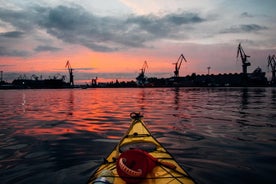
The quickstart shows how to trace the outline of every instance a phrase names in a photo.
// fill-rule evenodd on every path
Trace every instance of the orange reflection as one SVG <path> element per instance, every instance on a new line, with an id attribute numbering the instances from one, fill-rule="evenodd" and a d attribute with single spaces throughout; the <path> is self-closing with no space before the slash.
<path id="1" fill-rule="evenodd" d="M 21 102 L 17 102 L 22 105 L 22 110 L 20 113 L 30 122 L 24 122 L 16 132 L 34 136 L 50 134 L 53 135 L 60 135 L 70 133 L 91 132 L 112 138 L 119 138 L 111 132 L 117 132 L 123 130 L 122 133 L 127 129 L 129 122 L 128 113 L 121 113 L 116 103 L 119 103 L 121 96 L 125 96 L 129 93 L 124 90 L 113 89 L 115 90 L 108 95 L 110 91 L 102 89 L 102 90 L 93 89 L 89 90 L 75 89 L 69 90 L 36 90 L 24 91 L 22 94 Z M 127 116 L 127 123 L 121 124 L 121 120 L 125 121 Z"/>
<path id="2" fill-rule="evenodd" d="M 196 109 L 195 104 L 189 103 L 199 96 L 195 93 L 181 89 L 163 89 L 143 88 L 139 89 L 135 88 L 121 89 L 73 89 L 51 90 L 24 90 L 17 99 L 17 104 L 21 104 L 15 112 L 22 117 L 21 122 L 17 124 L 17 132 L 33 136 L 40 135 L 55 135 L 72 134 L 93 133 L 103 137 L 111 138 L 111 139 L 120 137 L 129 127 L 130 121 L 129 112 L 142 112 L 145 116 L 145 122 L 153 132 L 162 132 L 165 130 L 176 130 L 185 131 L 192 128 L 190 122 L 183 120 L 189 120 Z M 156 117 L 161 113 L 166 115 L 161 119 Z"/>

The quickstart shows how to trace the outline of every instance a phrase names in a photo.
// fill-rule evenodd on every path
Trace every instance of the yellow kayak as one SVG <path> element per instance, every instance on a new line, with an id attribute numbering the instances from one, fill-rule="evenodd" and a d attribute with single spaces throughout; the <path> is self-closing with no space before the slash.
<path id="1" fill-rule="evenodd" d="M 146 127 L 142 120 L 142 116 L 138 113 L 131 113 L 132 122 L 130 127 L 126 133 L 110 154 L 89 179 L 88 184 L 103 184 L 101 183 L 109 184 L 113 183 L 116 184 L 163 184 L 167 183 L 172 184 L 180 183 L 187 184 L 194 184 L 195 182 L 183 168 L 178 164 L 170 153 L 154 138 Z"/>

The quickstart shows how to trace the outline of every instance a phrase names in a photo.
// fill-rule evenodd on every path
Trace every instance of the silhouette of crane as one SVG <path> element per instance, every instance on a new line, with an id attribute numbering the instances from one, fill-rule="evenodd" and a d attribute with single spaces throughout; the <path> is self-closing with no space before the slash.
<path id="1" fill-rule="evenodd" d="M 208 72 L 208 76 L 210 73 L 210 71 L 211 67 L 209 65 L 207 68 Z"/>
<path id="2" fill-rule="evenodd" d="M 268 69 L 271 68 L 272 75 L 271 82 L 271 83 L 275 84 L 276 82 L 276 62 L 275 55 L 270 56 L 270 54 L 267 59 L 268 59 Z"/>
<path id="3" fill-rule="evenodd" d="M 0 71 L 0 84 L 3 80 L 3 71 Z"/>
<path id="4" fill-rule="evenodd" d="M 145 73 L 147 67 L 148 69 L 147 61 L 144 61 L 144 63 L 141 70 L 140 75 L 139 73 L 138 77 L 136 77 L 137 82 L 139 86 L 144 86 L 146 82 L 147 78 L 146 80 Z"/>
<path id="5" fill-rule="evenodd" d="M 250 57 L 251 56 L 246 55 L 241 45 L 241 43 L 239 43 L 237 53 L 237 60 L 239 56 L 240 56 L 242 63 L 243 73 L 243 75 L 246 79 L 247 75 L 247 67 L 251 65 L 251 63 L 246 59 Z"/>
<path id="6" fill-rule="evenodd" d="M 183 59 L 186 63 L 187 61 L 184 56 L 185 55 L 181 54 L 178 59 L 176 63 L 172 63 L 175 65 L 175 72 L 174 70 L 175 77 L 179 77 L 179 72 Z"/>
<path id="7" fill-rule="evenodd" d="M 69 59 L 66 63 L 65 67 L 69 68 L 68 69 L 69 75 L 69 82 L 70 86 L 74 86 L 74 81 L 73 70 L 70 64 Z"/>

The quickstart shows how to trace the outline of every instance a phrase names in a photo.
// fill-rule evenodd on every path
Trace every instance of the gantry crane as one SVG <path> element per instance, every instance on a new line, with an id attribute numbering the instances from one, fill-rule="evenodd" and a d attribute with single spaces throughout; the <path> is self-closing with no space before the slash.
<path id="1" fill-rule="evenodd" d="M 73 70 L 70 64 L 69 59 L 66 63 L 65 67 L 69 68 L 68 69 L 69 75 L 69 82 L 70 86 L 74 86 L 74 81 Z"/>
<path id="2" fill-rule="evenodd" d="M 179 77 L 179 72 L 183 59 L 186 63 L 187 61 L 183 54 L 181 54 L 178 59 L 176 63 L 172 63 L 175 65 L 175 72 L 174 70 L 175 77 Z"/>
<path id="3" fill-rule="evenodd" d="M 275 84 L 276 82 L 276 62 L 275 55 L 270 56 L 270 54 L 267 59 L 268 59 L 268 69 L 271 68 L 272 75 L 271 82 L 271 83 Z"/>
<path id="4" fill-rule="evenodd" d="M 237 51 L 237 60 L 240 55 L 240 57 L 242 62 L 243 74 L 244 77 L 247 77 L 247 67 L 251 65 L 251 63 L 246 59 L 250 57 L 251 56 L 246 55 L 241 45 L 241 43 L 239 43 Z"/>
<path id="5" fill-rule="evenodd" d="M 146 83 L 146 79 L 145 74 L 146 68 L 148 68 L 147 61 L 144 61 L 144 63 L 141 70 L 140 74 L 136 78 L 138 85 L 142 86 Z"/>

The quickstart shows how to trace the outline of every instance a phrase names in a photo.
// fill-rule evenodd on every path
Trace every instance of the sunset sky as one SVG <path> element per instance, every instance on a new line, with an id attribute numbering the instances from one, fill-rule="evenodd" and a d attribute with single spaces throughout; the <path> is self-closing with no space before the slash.
<path id="1" fill-rule="evenodd" d="M 242 72 L 241 61 L 236 59 L 237 47 L 240 42 L 246 54 L 250 56 L 251 66 L 247 69 L 250 73 L 258 66 L 269 75 L 267 68 L 267 56 L 276 54 L 276 0 L 139 0 L 7 0 L 0 0 L 0 71 L 4 71 L 4 80 L 11 81 L 21 75 L 31 76 L 32 74 L 41 75 L 45 78 L 58 73 L 68 75 L 65 66 L 67 60 L 69 60 L 74 71 L 75 79 L 80 82 L 88 81 L 97 76 L 99 81 L 133 79 L 137 76 L 145 60 L 149 66 L 146 71 L 147 77 L 173 77 L 174 65 L 180 54 L 184 55 L 188 62 L 182 64 L 180 71 L 180 76 L 185 76 L 193 73 L 200 74 L 207 74 L 207 66 L 211 67 L 210 73 L 216 74 L 221 73 L 238 73 Z"/>

